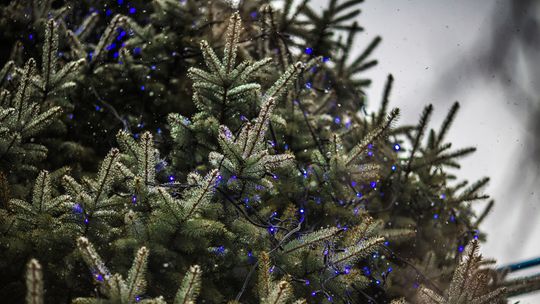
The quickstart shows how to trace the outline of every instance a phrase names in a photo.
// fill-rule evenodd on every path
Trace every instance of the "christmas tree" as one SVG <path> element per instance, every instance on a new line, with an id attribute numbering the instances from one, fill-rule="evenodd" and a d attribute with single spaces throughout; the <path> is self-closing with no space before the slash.
<path id="1" fill-rule="evenodd" d="M 226 1 L 159 0 L 149 1 L 33 1 L 13 1 L 0 7 L 3 67 L 0 71 L 0 297 L 7 303 L 423 303 L 506 303 L 508 297 L 540 289 L 539 277 L 507 279 L 508 269 L 495 269 L 478 254 L 479 241 L 486 236 L 477 228 L 494 204 L 489 200 L 483 213 L 475 215 L 470 204 L 489 199 L 482 191 L 488 178 L 470 184 L 454 176 L 460 158 L 474 152 L 474 148 L 455 149 L 444 139 L 460 106 L 454 103 L 438 130 L 428 127 L 433 106 L 425 107 L 416 126 L 398 125 L 399 110 L 388 108 L 394 78 L 389 75 L 378 112 L 367 113 L 363 89 L 371 83 L 362 73 L 377 64 L 371 55 L 382 39 L 375 37 L 356 58 L 351 55 L 360 26 L 355 22 L 361 0 L 331 0 L 320 12 L 305 1 L 248 0 L 233 4 Z"/>

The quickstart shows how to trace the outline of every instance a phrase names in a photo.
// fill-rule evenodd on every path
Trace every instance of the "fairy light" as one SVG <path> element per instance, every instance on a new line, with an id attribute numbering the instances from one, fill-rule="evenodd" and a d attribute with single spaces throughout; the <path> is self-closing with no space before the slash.
<path id="1" fill-rule="evenodd" d="M 74 213 L 80 214 L 83 213 L 83 209 L 81 205 L 82 204 L 76 203 L 73 207 L 73 209 L 72 207 Z"/>

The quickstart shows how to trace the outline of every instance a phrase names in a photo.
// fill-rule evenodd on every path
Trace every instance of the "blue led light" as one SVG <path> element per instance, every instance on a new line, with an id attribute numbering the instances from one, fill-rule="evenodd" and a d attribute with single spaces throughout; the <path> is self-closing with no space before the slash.
<path id="1" fill-rule="evenodd" d="M 312 55 L 313 51 L 313 49 L 309 47 L 305 48 L 304 52 L 308 55 Z"/>
<path id="2" fill-rule="evenodd" d="M 83 212 L 83 210 L 82 206 L 78 203 L 76 203 L 73 207 L 73 209 L 72 207 L 74 213 L 78 213 L 79 214 Z"/>

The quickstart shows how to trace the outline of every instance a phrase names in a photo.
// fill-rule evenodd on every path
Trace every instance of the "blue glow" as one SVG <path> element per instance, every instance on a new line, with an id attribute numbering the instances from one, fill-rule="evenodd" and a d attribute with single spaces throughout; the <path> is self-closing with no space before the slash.
<path id="1" fill-rule="evenodd" d="M 136 47 L 133 49 L 133 53 L 136 55 L 142 54 L 141 53 L 141 49 L 140 47 Z"/>
<path id="2" fill-rule="evenodd" d="M 304 52 L 308 55 L 312 55 L 313 51 L 313 49 L 309 47 L 306 47 Z"/>
<path id="3" fill-rule="evenodd" d="M 374 181 L 370 182 L 370 184 L 371 188 L 375 188 L 377 186 L 377 182 L 375 181 Z"/>
<path id="4" fill-rule="evenodd" d="M 143 91 L 145 90 L 145 86 L 143 85 L 142 84 L 140 88 L 142 92 Z"/>
<path id="5" fill-rule="evenodd" d="M 305 85 L 306 88 L 308 89 L 312 89 L 312 83 L 311 82 L 307 82 Z"/>
<path id="6" fill-rule="evenodd" d="M 371 273 L 371 271 L 369 267 L 368 266 L 364 266 L 362 270 L 363 270 L 364 275 L 369 276 Z"/>
<path id="7" fill-rule="evenodd" d="M 433 218 L 436 219 L 440 218 L 439 217 L 439 215 L 438 214 L 434 214 Z"/>
<path id="8" fill-rule="evenodd" d="M 116 43 L 112 43 L 106 47 L 106 50 L 109 51 L 115 48 L 116 47 Z"/>
<path id="9" fill-rule="evenodd" d="M 129 9 L 129 13 L 131 14 L 135 14 L 136 12 L 136 8 L 132 7 Z"/>
<path id="10" fill-rule="evenodd" d="M 399 151 L 401 149 L 400 145 L 396 143 L 393 148 L 395 151 Z"/>
<path id="11" fill-rule="evenodd" d="M 215 249 L 216 254 L 221 255 L 223 255 L 225 252 L 225 248 L 224 246 L 220 246 Z"/>
<path id="12" fill-rule="evenodd" d="M 397 167 L 394 165 L 392 165 L 391 169 L 392 171 L 396 171 Z"/>
<path id="13" fill-rule="evenodd" d="M 459 246 L 458 248 L 458 252 L 460 252 L 460 253 L 464 251 L 464 247 L 463 246 Z"/>
<path id="14" fill-rule="evenodd" d="M 76 203 L 73 207 L 73 209 L 72 207 L 74 213 L 78 213 L 79 214 L 83 212 L 83 210 L 82 206 L 78 203 Z"/>

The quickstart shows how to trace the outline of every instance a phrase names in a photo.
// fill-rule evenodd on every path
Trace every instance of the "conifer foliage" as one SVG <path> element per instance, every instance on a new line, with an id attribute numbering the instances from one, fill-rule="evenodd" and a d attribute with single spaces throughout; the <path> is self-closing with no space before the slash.
<path id="1" fill-rule="evenodd" d="M 245 0 L 235 6 L 227 1 L 158 0 L 148 1 L 14 1 L 0 6 L 0 29 L 6 33 L 0 52 L 4 66 L 0 71 L 0 296 L 6 303 L 326 303 L 505 303 L 507 297 L 534 290 L 540 285 L 536 276 L 507 280 L 505 272 L 490 267 L 478 256 L 478 240 L 486 236 L 477 228 L 493 204 L 477 216 L 469 203 L 487 199 L 482 190 L 488 178 L 471 184 L 458 181 L 451 170 L 459 167 L 458 159 L 475 151 L 471 148 L 453 150 L 445 137 L 460 105 L 455 103 L 439 130 L 428 129 L 433 107 L 427 105 L 416 126 L 398 126 L 399 109 L 388 109 L 393 80 L 389 75 L 379 111 L 366 114 L 362 89 L 370 83 L 363 72 L 378 63 L 370 57 L 381 39 L 376 36 L 360 55 L 353 57 L 355 38 L 363 29 L 355 22 L 361 0 L 331 0 L 320 12 L 308 1 Z"/>

